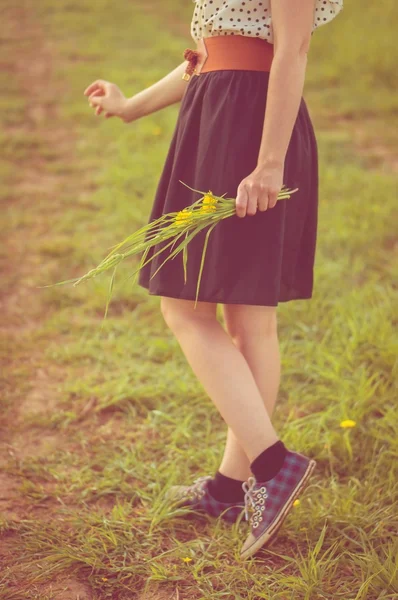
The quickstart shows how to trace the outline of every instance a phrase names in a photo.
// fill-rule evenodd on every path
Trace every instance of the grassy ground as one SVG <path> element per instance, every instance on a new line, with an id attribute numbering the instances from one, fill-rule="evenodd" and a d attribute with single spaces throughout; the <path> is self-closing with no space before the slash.
<path id="1" fill-rule="evenodd" d="M 66 0 L 33 4 L 2 2 L 1 112 L 0 194 L 3 204 L 2 289 L 2 436 L 0 462 L 0 599 L 5 600 L 184 599 L 372 600 L 397 598 L 396 487 L 396 309 L 397 244 L 396 239 L 396 139 L 397 108 L 392 91 L 396 60 L 392 0 L 383 3 L 383 12 L 353 0 L 335 22 L 319 29 L 313 37 L 305 95 L 317 132 L 320 155 L 321 192 L 314 297 L 309 301 L 279 304 L 279 331 L 283 374 L 274 424 L 287 445 L 316 458 L 318 465 L 314 478 L 271 547 L 245 563 L 239 563 L 239 550 L 247 531 L 244 523 L 233 527 L 210 519 L 188 519 L 184 511 L 170 512 L 159 499 L 167 487 L 215 471 L 222 455 L 226 426 L 194 376 L 159 311 L 159 301 L 140 287 L 117 284 L 105 329 L 100 329 L 109 282 L 104 278 L 81 286 L 41 289 L 36 287 L 82 274 L 101 260 L 109 247 L 146 222 L 178 111 L 178 104 L 131 124 L 94 118 L 82 90 L 99 76 L 116 82 L 129 96 L 161 77 L 181 62 L 183 49 L 189 45 L 190 2 L 115 3 Z M 347 418 L 356 420 L 356 427 L 345 431 L 339 424 Z"/>

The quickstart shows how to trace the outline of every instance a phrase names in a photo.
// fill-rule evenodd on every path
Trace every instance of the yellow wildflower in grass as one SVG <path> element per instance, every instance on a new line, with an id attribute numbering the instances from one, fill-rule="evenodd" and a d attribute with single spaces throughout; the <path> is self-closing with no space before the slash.
<path id="1" fill-rule="evenodd" d="M 297 499 L 293 502 L 293 506 L 295 507 L 299 505 L 300 504 L 300 500 L 298 499 Z"/>
<path id="2" fill-rule="evenodd" d="M 193 559 L 189 557 L 186 557 L 182 558 L 182 561 L 186 563 L 188 563 L 192 561 Z"/>
<path id="3" fill-rule="evenodd" d="M 102 577 L 102 581 L 106 582 L 107 580 L 108 582 L 108 578 L 104 577 Z"/>
<path id="4" fill-rule="evenodd" d="M 340 422 L 340 427 L 345 428 L 352 428 L 356 426 L 356 421 L 348 419 L 346 420 L 342 420 L 344 421 Z"/>

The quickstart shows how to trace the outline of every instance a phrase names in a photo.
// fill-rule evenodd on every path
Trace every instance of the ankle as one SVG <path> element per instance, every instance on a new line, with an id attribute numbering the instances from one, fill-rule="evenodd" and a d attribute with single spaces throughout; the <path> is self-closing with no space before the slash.
<path id="1" fill-rule="evenodd" d="M 257 481 L 268 481 L 276 476 L 282 467 L 287 453 L 287 449 L 282 441 L 280 439 L 257 456 L 250 465 L 251 470 Z"/>
<path id="2" fill-rule="evenodd" d="M 242 481 L 246 481 L 253 474 L 251 473 L 249 461 L 246 466 L 248 467 L 224 468 L 221 464 L 217 471 L 224 476 L 234 480 Z"/>
<path id="3" fill-rule="evenodd" d="M 209 481 L 208 488 L 211 495 L 220 502 L 230 503 L 235 502 L 243 501 L 244 495 L 242 487 L 244 480 L 238 480 L 224 475 L 219 471 L 217 471 L 213 479 Z"/>

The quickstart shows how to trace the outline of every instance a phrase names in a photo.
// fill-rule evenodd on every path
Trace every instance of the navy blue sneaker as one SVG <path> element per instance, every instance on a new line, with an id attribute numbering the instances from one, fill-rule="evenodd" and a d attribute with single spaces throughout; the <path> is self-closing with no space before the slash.
<path id="1" fill-rule="evenodd" d="M 212 479 L 211 475 L 197 478 L 192 485 L 188 486 L 177 485 L 170 488 L 166 493 L 166 499 L 174 503 L 178 507 L 188 507 L 195 511 L 204 512 L 213 517 L 220 517 L 227 522 L 231 523 L 235 523 L 244 510 L 245 506 L 245 502 L 224 503 L 217 500 L 210 494 L 208 487 L 208 482 Z"/>
<path id="2" fill-rule="evenodd" d="M 262 547 L 268 544 L 275 535 L 291 508 L 294 501 L 307 484 L 310 476 L 316 465 L 316 461 L 308 458 L 301 454 L 288 450 L 282 468 L 274 478 L 266 482 L 257 482 L 253 476 L 241 485 L 245 493 L 245 517 L 248 521 L 249 508 L 252 512 L 250 519 L 251 531 L 242 548 L 240 557 L 244 559 L 253 555 Z"/>

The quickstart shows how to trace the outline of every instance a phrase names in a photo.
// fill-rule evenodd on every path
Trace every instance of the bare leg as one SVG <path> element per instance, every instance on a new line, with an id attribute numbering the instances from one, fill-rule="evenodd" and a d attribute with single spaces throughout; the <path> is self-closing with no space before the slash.
<path id="1" fill-rule="evenodd" d="M 280 380 L 281 371 L 279 346 L 277 330 L 277 307 L 272 307 L 231 304 L 223 306 L 224 320 L 228 331 L 233 341 L 245 358 L 251 370 L 262 397 L 270 419 L 276 403 Z M 218 470 L 224 475 L 239 480 L 246 480 L 251 475 L 250 462 L 242 446 L 237 439 L 230 427 L 228 427 L 226 444 L 222 461 Z"/>
<path id="2" fill-rule="evenodd" d="M 250 462 L 251 462 L 262 452 L 277 441 L 278 437 L 273 427 L 251 370 L 246 360 L 217 319 L 217 303 L 198 302 L 195 310 L 193 301 L 183 300 L 167 297 L 161 297 L 161 310 L 166 322 L 175 335 L 193 371 L 216 406 L 222 417 L 240 442 Z"/>

